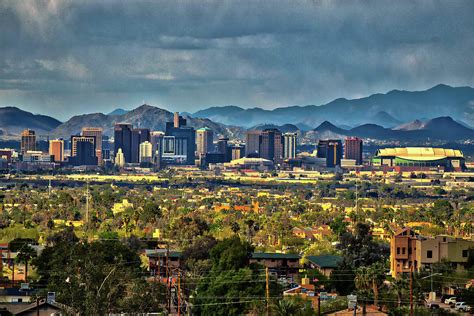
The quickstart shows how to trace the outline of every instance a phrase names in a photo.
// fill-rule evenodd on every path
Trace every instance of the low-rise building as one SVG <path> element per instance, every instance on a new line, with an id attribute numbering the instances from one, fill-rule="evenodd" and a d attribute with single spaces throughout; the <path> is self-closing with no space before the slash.
<path id="1" fill-rule="evenodd" d="M 392 277 L 396 277 L 400 273 L 408 273 L 413 270 L 418 271 L 423 268 L 442 261 L 446 262 L 451 264 L 453 268 L 460 270 L 464 269 L 468 259 L 469 253 L 469 249 L 474 247 L 474 241 L 460 238 L 456 238 L 449 236 L 423 237 L 410 228 L 404 228 L 398 232 L 392 237 L 390 248 L 391 253 L 390 257 Z"/>

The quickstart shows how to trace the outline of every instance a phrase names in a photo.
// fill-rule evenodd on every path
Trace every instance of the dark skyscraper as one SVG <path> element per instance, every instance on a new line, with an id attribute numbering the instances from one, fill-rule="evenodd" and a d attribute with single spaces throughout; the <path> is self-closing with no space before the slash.
<path id="1" fill-rule="evenodd" d="M 260 157 L 266 159 L 271 160 L 275 163 L 280 163 L 283 157 L 282 134 L 278 129 L 266 129 L 262 132 L 261 141 Z"/>
<path id="2" fill-rule="evenodd" d="M 317 150 L 317 157 L 320 158 L 326 158 L 328 144 L 329 140 L 320 140 L 318 141 Z"/>
<path id="3" fill-rule="evenodd" d="M 333 168 L 337 166 L 340 166 L 342 157 L 342 141 L 340 140 L 331 140 L 327 142 L 326 159 L 326 166 L 329 168 Z"/>
<path id="4" fill-rule="evenodd" d="M 195 165 L 195 131 L 193 127 L 186 127 L 187 121 L 176 113 L 174 115 L 173 121 L 166 123 L 166 127 L 165 136 L 174 136 L 174 155 L 166 153 L 166 159 L 168 164 L 180 164 Z"/>
<path id="5" fill-rule="evenodd" d="M 136 129 L 132 129 L 131 146 L 131 158 L 130 162 L 133 163 L 139 163 L 139 152 L 140 144 L 146 141 L 150 141 L 150 129 L 138 128 Z"/>
<path id="6" fill-rule="evenodd" d="M 125 163 L 131 163 L 131 156 L 132 134 L 132 124 L 116 124 L 114 130 L 114 155 L 118 154 L 117 153 L 119 148 L 121 148 L 125 159 Z"/>
<path id="7" fill-rule="evenodd" d="M 356 165 L 361 165 L 362 163 L 362 159 L 363 143 L 362 139 L 361 139 L 357 137 L 349 137 L 345 139 L 344 154 L 345 159 L 352 159 L 356 160 Z"/>
<path id="8" fill-rule="evenodd" d="M 232 150 L 228 145 L 229 138 L 219 138 L 217 146 L 218 150 L 218 153 L 223 154 L 223 156 L 224 162 L 230 162 L 232 157 Z"/>
<path id="9" fill-rule="evenodd" d="M 249 157 L 260 157 L 260 149 L 262 137 L 262 132 L 257 130 L 250 130 L 252 131 L 247 131 L 246 136 L 246 156 Z"/>
<path id="10" fill-rule="evenodd" d="M 98 160 L 96 154 L 96 136 L 87 136 L 75 135 L 71 137 L 71 153 L 70 162 L 74 165 L 78 166 L 83 165 L 98 165 Z"/>

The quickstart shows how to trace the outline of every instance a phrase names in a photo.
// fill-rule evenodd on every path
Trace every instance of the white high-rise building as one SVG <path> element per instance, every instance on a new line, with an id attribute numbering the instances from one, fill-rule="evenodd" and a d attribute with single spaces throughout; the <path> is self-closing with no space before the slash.
<path id="1" fill-rule="evenodd" d="M 124 167 L 125 163 L 125 159 L 124 154 L 122 150 L 122 148 L 118 148 L 117 152 L 115 156 L 115 165 L 121 168 L 122 167 Z"/>
<path id="2" fill-rule="evenodd" d="M 206 127 L 202 128 L 200 128 L 196 130 L 196 152 L 198 157 L 200 157 L 210 152 L 213 152 L 213 131 L 210 129 Z"/>
<path id="3" fill-rule="evenodd" d="M 286 133 L 284 134 L 283 135 L 283 148 L 284 146 L 283 154 L 283 158 L 285 159 L 289 159 L 296 158 L 297 135 L 297 133 Z"/>
<path id="4" fill-rule="evenodd" d="M 153 147 L 151 142 L 147 141 L 140 143 L 139 152 L 139 162 L 142 163 L 151 163 L 153 160 Z"/>

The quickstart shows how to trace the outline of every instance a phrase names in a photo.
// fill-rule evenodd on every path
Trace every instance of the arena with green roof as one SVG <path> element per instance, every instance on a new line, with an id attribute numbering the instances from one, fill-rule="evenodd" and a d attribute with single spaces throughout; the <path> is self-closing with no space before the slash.
<path id="1" fill-rule="evenodd" d="M 396 170 L 402 171 L 409 170 L 419 170 L 440 169 L 462 171 L 465 167 L 464 155 L 460 150 L 454 149 L 437 148 L 429 147 L 397 147 L 395 148 L 385 148 L 377 150 L 376 154 L 372 159 L 372 165 L 376 167 L 392 167 Z"/>

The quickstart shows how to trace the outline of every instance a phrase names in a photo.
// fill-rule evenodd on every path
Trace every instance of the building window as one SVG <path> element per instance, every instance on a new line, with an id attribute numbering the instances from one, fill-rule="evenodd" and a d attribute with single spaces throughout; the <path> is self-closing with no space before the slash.
<path id="1" fill-rule="evenodd" d="M 446 237 L 443 237 L 443 242 L 446 242 Z"/>
<path id="2" fill-rule="evenodd" d="M 428 250 L 427 253 L 427 258 L 432 258 L 433 257 L 432 250 Z"/>
<path id="3" fill-rule="evenodd" d="M 404 246 L 402 249 L 402 254 L 404 255 L 406 251 Z"/>
<path id="4" fill-rule="evenodd" d="M 400 253 L 400 249 L 401 248 L 397 247 L 397 252 L 398 256 Z"/>
<path id="5" fill-rule="evenodd" d="M 462 250 L 462 256 L 463 258 L 467 258 L 468 256 L 468 250 Z"/>

